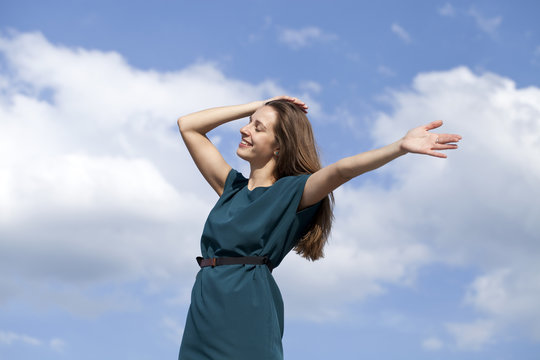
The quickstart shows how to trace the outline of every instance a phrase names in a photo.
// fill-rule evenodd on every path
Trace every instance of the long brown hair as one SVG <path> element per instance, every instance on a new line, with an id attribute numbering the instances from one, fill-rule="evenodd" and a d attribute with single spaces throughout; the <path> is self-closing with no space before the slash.
<path id="1" fill-rule="evenodd" d="M 277 156 L 276 165 L 273 176 L 277 179 L 287 176 L 305 174 L 312 174 L 321 169 L 321 164 L 318 150 L 311 125 L 305 113 L 297 106 L 290 102 L 283 100 L 276 100 L 265 103 L 276 111 L 277 119 L 274 127 L 274 131 L 279 147 L 279 156 Z M 319 207 L 310 227 L 294 248 L 297 253 L 310 260 L 316 260 L 324 256 L 323 249 L 328 239 L 332 225 L 334 198 L 331 192 L 322 202 Z"/>

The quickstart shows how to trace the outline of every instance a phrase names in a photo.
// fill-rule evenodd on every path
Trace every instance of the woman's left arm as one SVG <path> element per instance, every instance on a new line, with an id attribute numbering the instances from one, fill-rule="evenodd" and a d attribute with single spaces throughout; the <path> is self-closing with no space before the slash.
<path id="1" fill-rule="evenodd" d="M 438 120 L 426 125 L 415 128 L 411 130 L 401 139 L 391 144 L 378 149 L 372 150 L 353 156 L 342 159 L 332 164 L 321 169 L 310 176 L 306 183 L 300 205 L 299 210 L 310 206 L 318 202 L 324 198 L 331 192 L 346 182 L 366 172 L 374 170 L 403 155 L 409 152 L 428 155 L 442 158 L 446 158 L 446 155 L 438 151 L 456 149 L 461 136 L 456 134 L 441 134 L 431 133 L 430 130 L 436 129 L 442 125 L 442 121 Z"/>

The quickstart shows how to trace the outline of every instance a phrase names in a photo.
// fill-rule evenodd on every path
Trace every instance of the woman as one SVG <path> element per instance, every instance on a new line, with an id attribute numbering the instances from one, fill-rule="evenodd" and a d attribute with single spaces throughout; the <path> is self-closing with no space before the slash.
<path id="1" fill-rule="evenodd" d="M 282 359 L 283 311 L 282 298 L 271 272 L 293 248 L 306 259 L 315 260 L 323 256 L 323 248 L 329 234 L 332 220 L 332 191 L 349 180 L 365 172 L 375 169 L 408 152 L 447 157 L 438 150 L 456 149 L 461 136 L 449 134 L 436 134 L 428 132 L 442 125 L 442 121 L 436 121 L 409 131 L 403 138 L 387 146 L 346 158 L 328 166 L 321 168 L 310 124 L 306 116 L 307 106 L 297 98 L 280 96 L 268 100 L 205 110 L 179 118 L 178 124 L 183 139 L 194 161 L 204 177 L 220 197 L 207 219 L 201 240 L 202 257 L 197 259 L 201 268 L 195 282 L 179 355 L 179 360 L 224 359 L 245 360 Z M 236 155 L 250 163 L 250 174 L 248 180 L 228 165 L 217 149 L 205 135 L 221 124 L 249 116 L 249 123 L 240 130 L 241 140 Z"/>

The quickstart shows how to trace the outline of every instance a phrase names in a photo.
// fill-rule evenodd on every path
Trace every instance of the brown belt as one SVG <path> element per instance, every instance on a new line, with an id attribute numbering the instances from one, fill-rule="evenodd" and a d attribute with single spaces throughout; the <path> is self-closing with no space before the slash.
<path id="1" fill-rule="evenodd" d="M 196 259 L 200 267 L 202 268 L 210 266 L 212 267 L 224 265 L 234 265 L 238 264 L 257 265 L 266 265 L 271 273 L 273 269 L 271 262 L 268 257 L 254 256 L 245 256 L 243 257 L 229 257 L 207 258 L 197 257 Z"/>

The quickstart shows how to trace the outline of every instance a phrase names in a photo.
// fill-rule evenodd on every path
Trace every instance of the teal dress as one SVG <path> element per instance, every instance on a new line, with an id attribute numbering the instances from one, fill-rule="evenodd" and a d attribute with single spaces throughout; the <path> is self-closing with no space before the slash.
<path id="1" fill-rule="evenodd" d="M 215 267 L 205 267 L 198 272 L 193 289 L 179 356 L 179 360 L 272 360 L 283 359 L 282 340 L 284 325 L 284 313 L 282 297 L 270 271 L 266 265 L 224 265 Z M 267 256 L 276 268 L 305 232 L 318 208 L 318 204 L 297 212 L 304 187 L 309 175 L 290 176 L 282 178 L 269 187 L 258 187 L 250 191 L 247 186 L 248 180 L 233 168 L 228 175 L 223 193 L 209 215 L 202 234 L 201 249 L 203 257 Z"/>

